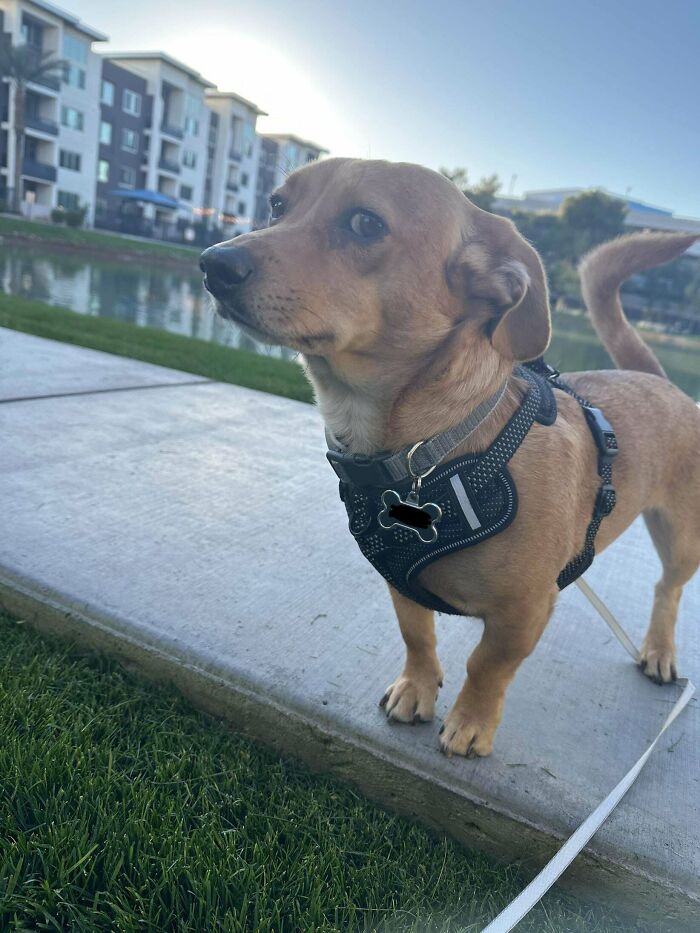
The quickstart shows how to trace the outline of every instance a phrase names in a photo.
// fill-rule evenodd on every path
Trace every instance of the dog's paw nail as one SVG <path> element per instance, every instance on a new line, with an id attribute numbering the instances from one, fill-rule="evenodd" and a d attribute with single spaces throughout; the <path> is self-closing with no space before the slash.
<path id="1" fill-rule="evenodd" d="M 443 682 L 441 679 L 438 683 L 438 687 L 441 688 L 443 687 Z"/>
<path id="2" fill-rule="evenodd" d="M 382 697 L 379 702 L 379 707 L 384 708 L 388 700 L 390 693 L 388 690 Z"/>
<path id="3" fill-rule="evenodd" d="M 642 659 L 639 664 L 640 668 L 643 672 L 645 672 L 647 667 L 647 661 L 646 659 Z"/>
<path id="4" fill-rule="evenodd" d="M 442 735 L 444 732 L 445 728 L 445 724 L 444 724 L 440 727 L 439 731 L 439 735 Z"/>
<path id="5" fill-rule="evenodd" d="M 677 670 L 675 666 L 673 664 L 671 667 L 671 677 L 673 682 L 676 682 L 678 678 Z"/>

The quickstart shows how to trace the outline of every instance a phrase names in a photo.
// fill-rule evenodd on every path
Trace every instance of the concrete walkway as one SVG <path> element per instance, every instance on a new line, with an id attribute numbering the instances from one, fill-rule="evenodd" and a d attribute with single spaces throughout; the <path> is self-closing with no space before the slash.
<path id="1" fill-rule="evenodd" d="M 415 727 L 389 726 L 377 704 L 385 687 L 402 669 L 402 644 L 384 583 L 364 560 L 348 534 L 334 476 L 325 461 L 322 429 L 317 411 L 307 405 L 0 329 L 0 397 L 26 400 L 1 403 L 0 504 L 4 533 L 0 538 L 0 602 L 47 629 L 105 648 L 152 675 L 175 682 L 195 703 L 228 719 L 239 730 L 352 782 L 373 799 L 507 861 L 519 860 L 534 873 L 640 755 L 675 701 L 679 689 L 656 687 L 638 672 L 594 611 L 573 587 L 566 591 L 538 648 L 520 670 L 510 692 L 492 758 L 481 760 L 446 759 L 436 750 L 439 722 Z M 561 881 L 571 890 L 671 922 L 671 929 L 700 926 L 700 713 L 696 699 L 664 738 L 631 792 Z M 647 624 L 659 563 L 639 521 L 597 561 L 587 577 L 639 642 Z M 480 635 L 479 623 L 443 616 L 438 622 L 440 653 L 446 675 L 438 706 L 438 718 L 445 716 L 462 682 L 466 657 Z M 700 575 L 686 589 L 679 613 L 680 672 L 700 681 Z"/>

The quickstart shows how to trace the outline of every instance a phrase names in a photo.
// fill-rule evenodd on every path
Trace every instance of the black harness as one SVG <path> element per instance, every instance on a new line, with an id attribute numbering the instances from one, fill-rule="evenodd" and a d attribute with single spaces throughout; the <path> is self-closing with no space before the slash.
<path id="1" fill-rule="evenodd" d="M 594 541 L 602 519 L 614 509 L 615 493 L 612 483 L 612 461 L 618 449 L 613 429 L 598 409 L 590 405 L 559 380 L 559 373 L 540 360 L 519 368 L 516 373 L 527 381 L 529 387 L 518 409 L 488 449 L 479 454 L 467 454 L 418 476 L 411 472 L 411 451 L 407 451 L 408 473 L 404 479 L 390 480 L 383 469 L 384 457 L 367 457 L 329 449 L 327 456 L 340 481 L 340 496 L 346 507 L 350 529 L 365 557 L 398 592 L 427 608 L 451 614 L 464 614 L 422 587 L 416 578 L 426 566 L 450 553 L 475 545 L 506 529 L 518 511 L 517 491 L 507 465 L 535 421 L 547 427 L 556 421 L 557 408 L 552 386 L 567 392 L 581 405 L 598 450 L 598 474 L 602 480 L 582 551 L 563 568 L 556 581 L 561 590 L 576 579 L 589 567 L 595 554 Z"/>

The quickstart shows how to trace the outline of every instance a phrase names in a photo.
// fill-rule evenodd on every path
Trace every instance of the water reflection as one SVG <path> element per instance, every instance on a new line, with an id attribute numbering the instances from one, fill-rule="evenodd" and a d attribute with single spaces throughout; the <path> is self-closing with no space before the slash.
<path id="1" fill-rule="evenodd" d="M 148 326 L 229 346 L 290 359 L 297 355 L 289 349 L 260 346 L 236 327 L 213 313 L 201 283 L 201 276 L 193 261 L 191 268 L 184 259 L 182 269 L 172 269 L 150 264 L 146 253 L 142 262 L 113 262 L 58 253 L 27 247 L 0 248 L 0 290 L 68 308 L 83 314 L 116 318 L 140 326 Z M 547 359 L 564 372 L 612 367 L 611 362 L 585 316 L 555 314 L 555 333 Z M 687 341 L 685 346 L 682 341 L 653 343 L 653 348 L 672 379 L 694 398 L 700 398 L 700 341 Z"/>
<path id="2" fill-rule="evenodd" d="M 0 248 L 0 291 L 64 307 L 83 314 L 114 318 L 141 326 L 147 326 L 243 349 L 266 353 L 290 359 L 297 354 L 285 348 L 261 347 L 230 322 L 224 321 L 212 312 L 208 298 L 202 287 L 200 273 L 195 264 L 180 270 L 150 264 L 146 255 L 143 262 L 113 262 L 44 251 L 40 255 L 35 248 L 19 247 Z"/>

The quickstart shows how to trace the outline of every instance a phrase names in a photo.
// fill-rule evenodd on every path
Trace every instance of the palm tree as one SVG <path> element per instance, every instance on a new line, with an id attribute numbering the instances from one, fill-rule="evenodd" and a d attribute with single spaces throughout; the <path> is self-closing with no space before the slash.
<path id="1" fill-rule="evenodd" d="M 43 53 L 25 44 L 14 47 L 10 42 L 0 42 L 0 76 L 9 78 L 14 90 L 13 120 L 14 124 L 14 187 L 16 202 L 18 207 L 21 199 L 21 179 L 24 148 L 27 84 L 49 78 L 57 78 L 64 65 L 64 61 L 54 56 L 51 52 Z"/>

